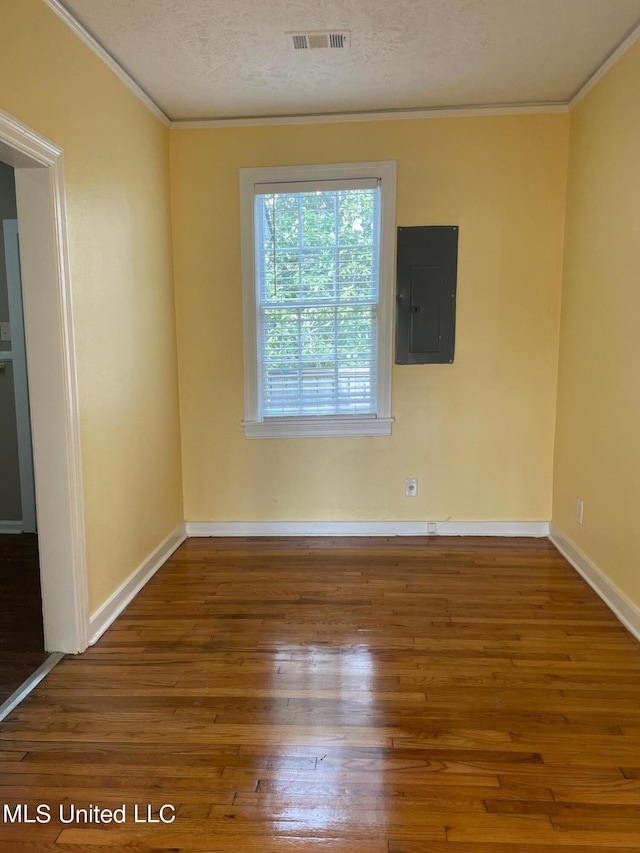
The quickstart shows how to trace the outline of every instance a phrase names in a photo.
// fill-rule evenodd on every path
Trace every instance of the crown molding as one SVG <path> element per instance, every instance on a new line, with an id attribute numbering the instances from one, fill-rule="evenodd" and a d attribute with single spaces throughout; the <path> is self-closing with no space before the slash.
<path id="1" fill-rule="evenodd" d="M 42 0 L 79 38 L 82 42 L 91 49 L 148 109 L 168 128 L 171 124 L 170 119 L 121 65 L 59 0 Z"/>
<path id="2" fill-rule="evenodd" d="M 640 37 L 640 24 L 638 24 L 619 46 L 613 51 L 588 79 L 575 94 L 568 103 L 568 112 L 572 111 L 607 73 L 636 42 Z"/>
<path id="3" fill-rule="evenodd" d="M 175 120 L 171 122 L 171 128 L 179 130 L 230 127 L 245 127 L 291 125 L 308 125 L 349 122 L 368 122 L 372 121 L 491 116 L 561 113 L 568 113 L 568 104 L 564 102 L 549 102 L 547 103 L 491 105 L 393 110 L 362 112 L 330 113 L 299 115 L 243 117 L 211 119 Z"/>
<path id="4" fill-rule="evenodd" d="M 235 117 L 171 120 L 123 67 L 59 0 L 42 0 L 90 49 L 91 49 L 146 106 L 164 125 L 176 130 L 294 125 L 310 125 L 336 123 L 439 118 L 504 116 L 513 115 L 560 114 L 571 112 L 609 70 L 640 38 L 640 23 L 604 61 L 569 100 L 534 103 L 485 105 L 350 112 L 272 116 Z"/>

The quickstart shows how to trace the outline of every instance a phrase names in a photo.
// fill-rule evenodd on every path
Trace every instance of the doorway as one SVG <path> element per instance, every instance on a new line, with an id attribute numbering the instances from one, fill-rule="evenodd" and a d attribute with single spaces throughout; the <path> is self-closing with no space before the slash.
<path id="1" fill-rule="evenodd" d="M 20 269 L 18 228 L 14 169 L 0 161 L 0 217 L 2 224 L 0 235 L 0 705 L 9 698 L 49 657 L 45 651 L 40 582 L 30 417 Z"/>
<path id="2" fill-rule="evenodd" d="M 0 161 L 14 169 L 17 217 L 19 225 L 21 274 L 35 485 L 35 516 L 37 520 L 44 645 L 44 651 L 58 654 L 83 652 L 88 646 L 88 603 L 80 433 L 70 273 L 69 267 L 62 149 L 11 116 L 0 111 Z"/>

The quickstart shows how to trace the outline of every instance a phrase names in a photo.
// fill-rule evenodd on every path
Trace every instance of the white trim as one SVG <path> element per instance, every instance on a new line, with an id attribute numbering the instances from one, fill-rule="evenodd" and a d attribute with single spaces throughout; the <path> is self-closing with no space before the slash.
<path id="1" fill-rule="evenodd" d="M 607 73 L 635 43 L 640 37 L 640 23 L 611 54 L 607 58 L 580 88 L 568 103 L 568 112 L 572 111 Z"/>
<path id="2" fill-rule="evenodd" d="M 546 522 L 478 522 L 472 521 L 450 522 L 436 522 L 436 534 L 428 534 L 428 521 L 401 522 L 375 521 L 369 522 L 328 522 L 308 521 L 306 522 L 186 522 L 187 537 L 200 537 L 311 536 L 420 536 L 433 535 L 456 536 L 512 536 L 543 537 L 548 535 L 550 525 Z"/>
<path id="3" fill-rule="evenodd" d="M 65 656 L 63 653 L 53 653 L 31 674 L 0 706 L 0 721 L 6 718 L 46 676 Z"/>
<path id="4" fill-rule="evenodd" d="M 92 50 L 129 89 L 165 126 L 169 127 L 171 123 L 169 118 L 126 70 L 80 22 L 59 0 L 44 0 L 45 4 L 67 25 L 82 42 Z"/>
<path id="5" fill-rule="evenodd" d="M 3 223 L 3 233 L 10 328 L 11 332 L 13 356 L 13 376 L 19 471 L 20 494 L 23 532 L 36 533 L 35 489 L 28 390 L 28 385 L 20 265 L 18 223 L 16 219 L 5 219 Z"/>
<path id="6" fill-rule="evenodd" d="M 636 639 L 640 641 L 640 610 L 599 567 L 590 560 L 583 552 L 556 527 L 551 523 L 549 535 L 550 540 L 560 552 L 592 588 L 620 621 Z"/>
<path id="7" fill-rule="evenodd" d="M 262 421 L 241 421 L 247 439 L 295 438 L 341 436 L 362 436 L 391 435 L 394 418 L 364 418 L 354 417 L 348 418 L 291 418 L 273 419 Z"/>
<path id="8" fill-rule="evenodd" d="M 60 286 L 58 296 L 61 324 L 63 373 L 66 411 L 67 487 L 71 507 L 70 518 L 71 536 L 70 540 L 76 615 L 79 627 L 78 634 L 83 643 L 77 651 L 86 649 L 88 641 L 88 580 L 84 515 L 84 500 L 83 477 L 80 430 L 80 408 L 77 375 L 75 337 L 73 315 L 66 207 L 66 194 L 62 153 L 50 170 L 50 181 L 52 188 L 54 209 L 57 271 Z M 48 645 L 48 650 L 70 651 L 66 647 Z M 45 618 L 45 633 L 48 626 Z"/>
<path id="9" fill-rule="evenodd" d="M 569 111 L 568 102 L 549 102 L 545 103 L 492 105 L 392 110 L 384 110 L 369 112 L 359 112 L 272 116 L 236 117 L 177 120 L 171 122 L 171 130 L 185 130 L 236 127 L 274 126 L 291 125 L 310 125 L 334 123 L 422 119 L 476 117 L 565 113 Z"/>
<path id="10" fill-rule="evenodd" d="M 379 185 L 379 178 L 375 177 L 359 178 L 358 179 L 350 178 L 288 181 L 284 180 L 254 184 L 254 195 L 270 195 L 276 193 L 310 193 L 328 191 L 355 190 L 376 190 Z"/>
<path id="11" fill-rule="evenodd" d="M 240 185 L 241 266 L 243 319 L 244 411 L 244 422 L 258 422 L 258 353 L 256 329 L 255 258 L 255 198 L 254 187 L 260 180 L 259 175 L 252 176 L 253 170 L 240 169 L 239 179 Z"/>
<path id="12" fill-rule="evenodd" d="M 101 606 L 96 612 L 92 614 L 89 621 L 90 645 L 93 645 L 135 597 L 138 593 L 169 558 L 174 551 L 184 542 L 187 536 L 185 523 L 183 523 L 170 533 Z"/>
<path id="13" fill-rule="evenodd" d="M 391 388 L 393 333 L 393 306 L 395 275 L 396 201 L 396 181 L 397 163 L 393 161 L 365 162 L 248 168 L 241 168 L 239 173 L 240 189 L 242 267 L 244 382 L 244 418 L 242 422 L 247 438 L 353 435 L 389 435 L 391 431 Z M 256 320 L 256 266 L 255 200 L 258 185 L 281 183 L 356 180 L 378 178 L 380 187 L 378 332 L 377 385 L 377 418 L 292 418 L 263 421 L 260 409 L 258 371 L 259 371 Z"/>
<path id="14" fill-rule="evenodd" d="M 88 601 L 79 407 L 76 374 L 71 291 L 68 258 L 61 156 L 47 169 L 22 169 L 15 172 L 21 240 L 21 262 L 38 525 L 45 642 L 46 650 L 75 653 L 87 647 Z"/>
<path id="15" fill-rule="evenodd" d="M 549 527 L 549 522 L 515 521 L 447 521 L 436 521 L 436 530 L 434 535 L 451 536 L 482 536 L 505 537 L 548 537 Z"/>
<path id="16" fill-rule="evenodd" d="M 61 149 L 12 117 L 0 111 L 0 158 L 15 168 L 16 192 L 21 238 L 21 269 L 36 489 L 45 643 L 46 650 L 74 653 L 87 647 L 88 609 L 87 579 L 79 408 L 77 385 L 62 153 Z"/>
<path id="17" fill-rule="evenodd" d="M 380 111 L 270 116 L 231 117 L 171 120 L 158 105 L 115 58 L 59 0 L 44 0 L 45 4 L 80 38 L 150 110 L 164 125 L 176 130 L 289 125 L 303 125 L 350 122 L 465 117 L 569 113 L 640 37 L 640 24 L 626 38 L 604 61 L 568 101 L 554 101 L 531 103 L 471 105 L 446 107 L 378 110 Z"/>
<path id="18" fill-rule="evenodd" d="M 23 527 L 22 520 L 5 520 L 0 522 L 0 535 L 14 535 L 23 533 Z"/>
<path id="19" fill-rule="evenodd" d="M 52 166 L 62 154 L 62 149 L 40 135 L 34 130 L 0 109 L 0 155 L 4 161 L 15 168 L 31 168 L 39 166 Z"/>
<path id="20" fill-rule="evenodd" d="M 427 535 L 427 522 L 187 522 L 186 527 L 188 537 L 218 537 L 295 536 L 410 536 Z"/>
<path id="21" fill-rule="evenodd" d="M 393 161 L 380 162 L 381 196 L 379 233 L 379 285 L 380 291 L 378 315 L 378 348 L 377 371 L 378 403 L 377 415 L 382 427 L 385 419 L 389 420 L 389 432 L 380 434 L 390 434 L 392 421 L 391 412 L 392 374 L 395 336 L 394 331 L 394 316 L 396 285 L 396 244 L 397 240 L 396 217 L 397 183 L 397 162 Z"/>

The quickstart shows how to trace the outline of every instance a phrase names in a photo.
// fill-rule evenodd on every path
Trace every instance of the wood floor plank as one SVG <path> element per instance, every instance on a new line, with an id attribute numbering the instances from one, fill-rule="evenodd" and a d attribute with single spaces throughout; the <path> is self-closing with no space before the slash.
<path id="1" fill-rule="evenodd" d="M 0 726 L 0 803 L 29 807 L 50 802 L 55 816 L 45 825 L 5 822 L 0 825 L 0 853 L 78 853 L 106 851 L 205 853 L 295 853 L 318 850 L 345 853 L 609 853 L 640 848 L 640 647 L 546 539 L 381 538 L 377 539 L 191 539 L 184 543 L 94 647 L 61 663 Z M 60 803 L 128 810 L 124 825 L 63 824 L 56 811 Z M 174 822 L 164 825 L 132 821 L 133 807 L 149 805 L 154 816 L 164 802 L 176 808 Z"/>
<path id="2" fill-rule="evenodd" d="M 507 841 L 493 842 L 462 842 L 448 841 L 443 843 L 439 842 L 410 841 L 391 839 L 388 853 L 558 853 L 558 848 L 553 842 L 549 844 L 529 843 L 525 842 L 511 843 Z M 595 844 L 579 843 L 569 847 L 566 853 L 618 853 L 625 851 L 637 850 L 637 846 L 610 846 L 599 843 Z"/>

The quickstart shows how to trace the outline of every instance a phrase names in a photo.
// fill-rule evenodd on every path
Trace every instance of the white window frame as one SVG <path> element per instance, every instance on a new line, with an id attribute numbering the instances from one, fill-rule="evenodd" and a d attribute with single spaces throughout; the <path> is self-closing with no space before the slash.
<path id="1" fill-rule="evenodd" d="M 391 383 L 393 327 L 393 300 L 395 273 L 395 242 L 396 161 L 372 162 L 240 169 L 244 368 L 244 419 L 242 423 L 246 437 L 251 439 L 326 436 L 356 436 L 390 435 L 393 421 L 391 414 Z M 257 292 L 255 265 L 255 188 L 257 184 L 363 179 L 377 178 L 381 188 L 377 377 L 377 411 L 375 415 L 325 416 L 299 416 L 272 418 L 261 418 L 258 395 Z"/>

